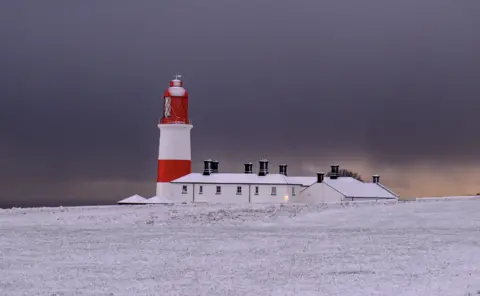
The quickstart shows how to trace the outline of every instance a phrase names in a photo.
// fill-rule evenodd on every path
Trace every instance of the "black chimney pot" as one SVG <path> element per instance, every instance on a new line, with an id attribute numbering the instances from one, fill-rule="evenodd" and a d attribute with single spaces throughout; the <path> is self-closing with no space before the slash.
<path id="1" fill-rule="evenodd" d="M 244 173 L 247 174 L 252 174 L 253 172 L 253 164 L 250 162 L 244 164 L 245 168 L 245 169 Z"/>
<path id="2" fill-rule="evenodd" d="M 203 175 L 207 176 L 211 174 L 212 170 L 211 169 L 212 160 L 208 159 L 209 160 L 204 160 L 204 168 Z"/>
<path id="3" fill-rule="evenodd" d="M 279 167 L 279 174 L 281 174 L 287 176 L 287 165 L 285 164 L 280 164 Z"/>
<path id="4" fill-rule="evenodd" d="M 318 172 L 317 175 L 317 183 L 322 183 L 324 181 L 324 177 L 325 173 L 321 172 Z"/>
<path id="5" fill-rule="evenodd" d="M 258 175 L 261 176 L 266 176 L 268 173 L 268 160 L 264 159 L 263 159 L 259 161 L 259 170 Z"/>
<path id="6" fill-rule="evenodd" d="M 338 179 L 339 175 L 339 165 L 331 165 L 330 179 Z"/>
<path id="7" fill-rule="evenodd" d="M 380 176 L 378 175 L 374 175 L 372 176 L 373 182 L 374 183 L 379 183 L 379 180 Z"/>
<path id="8" fill-rule="evenodd" d="M 214 173 L 218 173 L 218 171 L 219 161 L 215 160 L 214 159 L 211 163 L 211 172 Z"/>

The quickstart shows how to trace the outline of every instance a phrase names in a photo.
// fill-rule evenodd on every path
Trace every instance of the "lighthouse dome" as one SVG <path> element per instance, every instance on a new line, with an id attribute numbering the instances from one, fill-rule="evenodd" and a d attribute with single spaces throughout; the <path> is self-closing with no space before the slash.
<path id="1" fill-rule="evenodd" d="M 172 86 L 174 87 L 170 87 L 165 91 L 164 96 L 167 97 L 188 97 L 188 94 L 184 87 L 180 87 Z"/>
<path id="2" fill-rule="evenodd" d="M 181 79 L 181 75 L 176 74 L 174 79 L 171 80 L 169 84 L 170 87 L 166 90 L 164 96 L 167 97 L 188 97 L 187 91 L 183 88 L 183 82 Z"/>

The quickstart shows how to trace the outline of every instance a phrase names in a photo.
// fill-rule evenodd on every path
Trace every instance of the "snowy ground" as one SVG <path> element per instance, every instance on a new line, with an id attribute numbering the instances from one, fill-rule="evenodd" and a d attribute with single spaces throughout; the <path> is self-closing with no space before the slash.
<path id="1" fill-rule="evenodd" d="M 480 288 L 480 200 L 472 200 L 349 207 L 293 206 L 257 206 L 242 207 L 192 205 L 166 206 L 123 206 L 0 210 L 0 295 L 210 295 L 413 295 L 476 295 Z"/>

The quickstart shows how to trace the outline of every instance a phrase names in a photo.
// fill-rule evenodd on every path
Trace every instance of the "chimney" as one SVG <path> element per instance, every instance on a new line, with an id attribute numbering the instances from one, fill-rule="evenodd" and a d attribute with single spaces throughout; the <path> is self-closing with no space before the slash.
<path id="1" fill-rule="evenodd" d="M 215 160 L 214 159 L 211 163 L 211 172 L 214 173 L 218 173 L 218 169 L 219 161 Z"/>
<path id="2" fill-rule="evenodd" d="M 268 160 L 264 159 L 260 160 L 259 161 L 259 170 L 258 175 L 261 176 L 266 176 L 268 173 Z"/>
<path id="3" fill-rule="evenodd" d="M 211 168 L 212 160 L 208 159 L 209 160 L 204 160 L 204 168 L 203 175 L 206 176 L 210 175 L 211 173 Z"/>
<path id="4" fill-rule="evenodd" d="M 279 167 L 279 174 L 281 174 L 287 176 L 287 165 L 285 164 L 280 164 Z"/>
<path id="5" fill-rule="evenodd" d="M 250 162 L 248 162 L 244 164 L 245 168 L 245 169 L 244 173 L 247 174 L 252 174 L 253 172 L 253 164 Z"/>
<path id="6" fill-rule="evenodd" d="M 318 172 L 317 175 L 317 183 L 322 183 L 324 181 L 324 177 L 325 173 L 323 172 Z"/>
<path id="7" fill-rule="evenodd" d="M 338 179 L 339 175 L 339 165 L 331 165 L 330 179 Z"/>
<path id="8" fill-rule="evenodd" d="M 379 180 L 380 176 L 376 174 L 377 175 L 373 175 L 372 177 L 373 181 L 373 183 L 379 183 Z"/>

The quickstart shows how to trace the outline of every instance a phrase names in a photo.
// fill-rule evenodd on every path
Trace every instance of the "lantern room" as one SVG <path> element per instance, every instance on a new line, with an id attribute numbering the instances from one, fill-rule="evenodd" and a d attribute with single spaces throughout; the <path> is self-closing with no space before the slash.
<path id="1" fill-rule="evenodd" d="M 175 75 L 175 79 L 170 81 L 170 87 L 165 91 L 164 95 L 164 99 L 163 116 L 160 122 L 162 124 L 189 124 L 190 122 L 188 116 L 188 93 L 184 87 L 183 89 L 183 82 L 180 75 Z"/>

